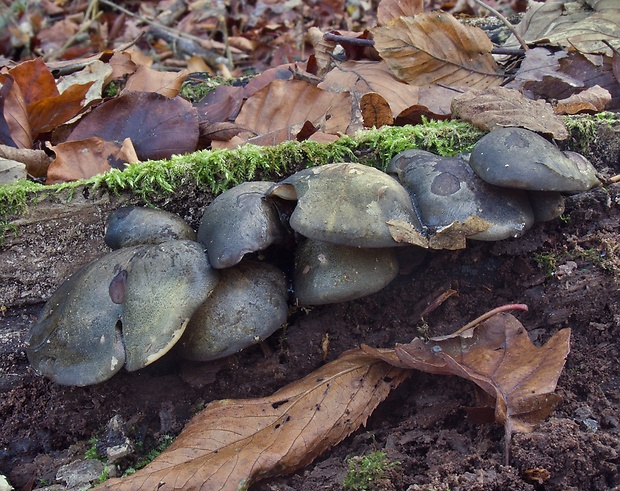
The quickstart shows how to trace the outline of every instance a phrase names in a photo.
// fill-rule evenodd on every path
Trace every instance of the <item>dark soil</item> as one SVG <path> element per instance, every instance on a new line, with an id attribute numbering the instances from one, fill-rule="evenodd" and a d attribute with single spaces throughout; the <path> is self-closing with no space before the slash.
<path id="1" fill-rule="evenodd" d="M 473 385 L 454 377 L 414 374 L 381 404 L 364 427 L 296 474 L 267 480 L 253 486 L 254 491 L 283 490 L 341 490 L 348 457 L 384 450 L 399 465 L 389 471 L 376 489 L 579 490 L 620 489 L 620 358 L 619 217 L 620 185 L 610 185 L 569 199 L 564 219 L 537 225 L 521 239 L 492 243 L 470 243 L 465 251 L 429 253 L 425 258 L 403 258 L 403 274 L 379 294 L 357 301 L 296 312 L 287 327 L 264 343 L 224 360 L 204 364 L 180 361 L 172 354 L 138 373 L 121 373 L 106 383 L 84 388 L 62 387 L 37 376 L 29 366 L 21 342 L 41 306 L 10 310 L 0 320 L 0 419 L 0 470 L 18 490 L 53 481 L 58 467 L 84 455 L 90 438 L 99 435 L 109 419 L 118 414 L 128 423 L 132 440 L 142 443 L 142 455 L 157 445 L 164 435 L 177 434 L 194 411 L 204 403 L 215 399 L 265 396 L 322 365 L 324 335 L 329 334 L 328 361 L 361 343 L 386 348 L 420 335 L 420 314 L 428 303 L 450 287 L 459 291 L 426 318 L 429 335 L 448 334 L 489 309 L 508 303 L 527 303 L 530 312 L 516 314 L 539 345 L 564 326 L 572 329 L 571 352 L 556 391 L 564 398 L 553 414 L 532 433 L 514 435 L 509 466 L 503 465 L 503 428 L 497 425 L 480 426 L 467 421 L 464 407 L 474 403 Z M 551 476 L 539 484 L 527 477 L 536 468 L 547 470 Z"/>

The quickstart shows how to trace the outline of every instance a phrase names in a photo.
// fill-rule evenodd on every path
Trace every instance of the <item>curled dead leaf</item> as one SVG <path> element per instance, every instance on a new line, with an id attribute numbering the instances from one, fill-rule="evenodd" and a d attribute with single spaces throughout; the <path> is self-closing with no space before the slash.
<path id="1" fill-rule="evenodd" d="M 457 375 L 473 382 L 490 397 L 480 397 L 483 407 L 493 400 L 495 421 L 503 424 L 505 429 L 506 460 L 512 432 L 531 432 L 537 424 L 549 415 L 560 401 L 560 397 L 553 393 L 570 349 L 570 329 L 562 329 L 541 347 L 534 346 L 522 324 L 509 313 L 501 312 L 463 332 L 440 338 L 433 338 L 427 342 L 417 338 L 411 343 L 397 346 L 394 351 L 401 362 L 395 366 L 407 366 L 429 372 Z"/>
<path id="2" fill-rule="evenodd" d="M 56 159 L 50 163 L 47 172 L 47 184 L 85 179 L 105 172 L 113 168 L 123 169 L 126 163 L 138 162 L 131 140 L 127 138 L 121 145 L 114 142 L 109 142 L 97 137 L 82 140 L 62 143 L 52 148 L 56 155 Z"/>
<path id="3" fill-rule="evenodd" d="M 576 114 L 586 112 L 598 112 L 603 111 L 605 107 L 611 100 L 611 95 L 609 91 L 597 85 L 584 91 L 557 102 L 556 111 L 559 114 Z"/>

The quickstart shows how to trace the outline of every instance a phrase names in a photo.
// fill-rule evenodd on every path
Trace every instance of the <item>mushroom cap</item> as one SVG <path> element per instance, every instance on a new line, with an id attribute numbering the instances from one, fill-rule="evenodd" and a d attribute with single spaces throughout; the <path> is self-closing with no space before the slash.
<path id="1" fill-rule="evenodd" d="M 512 127 L 496 129 L 485 135 L 477 142 L 472 150 L 469 162 L 477 175 L 490 184 L 505 187 L 538 191 L 583 192 L 599 184 L 594 167 L 583 156 L 567 155 L 541 136 L 527 129 Z"/>
<path id="2" fill-rule="evenodd" d="M 169 241 L 140 250 L 129 264 L 125 290 L 122 319 L 126 356 L 126 370 L 132 371 L 142 368 L 163 356 L 180 338 L 193 314 L 212 292 L 218 282 L 219 276 L 218 272 L 212 269 L 200 244 L 192 241 Z"/>
<path id="3" fill-rule="evenodd" d="M 217 272 L 212 270 L 200 245 L 192 241 L 170 241 L 155 245 L 137 245 L 116 250 L 86 265 L 62 284 L 45 305 L 37 323 L 33 326 L 28 336 L 27 356 L 35 370 L 59 384 L 84 386 L 101 382 L 110 378 L 125 365 L 128 370 L 136 370 L 154 361 L 168 351 L 179 338 L 193 313 L 207 297 L 217 281 Z"/>
<path id="4" fill-rule="evenodd" d="M 477 218 L 486 223 L 486 226 L 462 231 L 469 239 L 494 241 L 520 236 L 534 224 L 534 217 L 527 193 L 521 190 L 506 189 L 488 184 L 478 177 L 462 157 L 442 157 L 422 150 L 407 150 L 396 155 L 391 161 L 388 171 L 397 173 L 403 186 L 410 192 L 414 205 L 418 207 L 422 222 L 429 228 L 431 236 L 456 222 L 462 224 Z"/>
<path id="5" fill-rule="evenodd" d="M 239 263 L 245 254 L 266 249 L 271 244 L 282 239 L 286 233 L 274 204 L 264 196 L 266 192 L 274 184 L 270 182 L 245 182 L 226 191 L 217 197 L 205 210 L 198 231 L 198 239 L 206 248 L 211 265 L 215 268 L 227 268 Z"/>
<path id="6" fill-rule="evenodd" d="M 125 352 L 119 320 L 122 313 L 122 305 L 113 302 L 109 294 L 109 286 L 114 277 L 121 271 L 125 270 L 130 260 L 143 246 L 137 246 L 112 252 L 84 266 L 65 281 L 48 300 L 40 314 L 38 321 L 28 333 L 26 353 L 31 364 L 37 372 L 59 384 L 81 386 L 99 383 L 110 378 L 121 369 L 125 362 Z"/>
<path id="7" fill-rule="evenodd" d="M 392 281 L 398 275 L 398 264 L 395 248 L 359 248 L 339 245 L 327 242 L 308 239 L 300 243 L 296 249 L 293 282 L 294 296 L 299 305 L 320 305 L 347 301 L 363 297 L 379 291 Z"/>
<path id="8" fill-rule="evenodd" d="M 183 336 L 177 346 L 184 358 L 197 361 L 205 361 L 217 359 L 233 354 L 268 337 L 286 321 L 288 310 L 287 298 L 288 296 L 286 275 L 270 264 L 253 261 L 243 261 L 234 267 L 222 270 L 220 281 L 210 297 L 202 304 L 192 317 Z"/>
<path id="9" fill-rule="evenodd" d="M 303 236 L 336 244 L 370 248 L 394 247 L 401 244 L 392 237 L 389 224 L 395 222 L 405 224 L 411 228 L 412 232 L 420 234 L 422 229 L 414 210 L 409 194 L 395 179 L 377 169 L 354 163 L 336 163 L 307 169 L 300 171 L 272 187 L 268 194 L 286 199 L 298 200 L 289 222 L 291 228 Z"/>
<path id="10" fill-rule="evenodd" d="M 119 207 L 109 216 L 104 239 L 106 244 L 113 249 L 141 244 L 155 244 L 170 240 L 196 240 L 196 235 L 193 229 L 179 216 L 163 210 L 133 206 Z"/>

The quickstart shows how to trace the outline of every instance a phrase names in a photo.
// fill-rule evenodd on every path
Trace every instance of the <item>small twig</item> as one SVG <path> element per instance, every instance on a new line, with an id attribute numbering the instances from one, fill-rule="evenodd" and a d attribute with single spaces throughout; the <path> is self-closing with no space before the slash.
<path id="1" fill-rule="evenodd" d="M 494 47 L 491 51 L 492 54 L 503 55 L 521 55 L 525 54 L 525 49 L 519 48 Z"/>
<path id="2" fill-rule="evenodd" d="M 504 312 L 511 310 L 517 310 L 528 311 L 527 305 L 523 304 L 509 304 L 502 306 L 498 307 L 480 316 L 467 324 L 453 333 L 452 335 L 456 335 L 461 334 L 470 329 L 483 322 L 489 318 L 499 313 Z"/>
<path id="3" fill-rule="evenodd" d="M 518 34 L 514 26 L 509 22 L 507 18 L 495 9 L 487 5 L 481 0 L 474 0 L 475 3 L 491 12 L 494 15 L 507 27 L 516 38 L 520 44 L 524 51 L 530 50 L 527 44 L 523 38 Z"/>
<path id="4" fill-rule="evenodd" d="M 620 180 L 620 174 L 618 174 L 616 175 L 611 177 L 608 181 L 611 183 L 619 182 Z"/>
<path id="5" fill-rule="evenodd" d="M 179 30 L 171 28 L 157 21 L 132 12 L 120 6 L 109 0 L 99 0 L 100 3 L 104 4 L 124 13 L 129 16 L 137 19 L 149 25 L 150 25 L 174 35 L 178 37 L 189 39 L 203 46 L 205 45 L 205 40 L 193 35 L 179 31 Z"/>
<path id="6" fill-rule="evenodd" d="M 77 38 L 90 28 L 95 21 L 97 21 L 102 14 L 102 12 L 99 12 L 91 19 L 87 22 L 82 24 L 77 32 L 68 39 L 63 45 L 63 46 L 53 52 L 47 57 L 46 56 L 46 61 L 55 61 L 75 42 Z"/>
<path id="7" fill-rule="evenodd" d="M 358 38 L 350 37 L 346 36 L 338 35 L 329 32 L 324 34 L 324 39 L 330 41 L 338 43 L 344 43 L 352 45 L 365 46 L 374 46 L 374 40 L 370 39 Z"/>
<path id="8" fill-rule="evenodd" d="M 367 47 L 372 47 L 375 43 L 373 39 L 358 38 L 340 35 L 328 32 L 323 35 L 325 40 L 334 42 Z M 525 48 L 516 48 L 494 47 L 491 52 L 492 54 L 509 55 L 523 55 L 527 47 Z"/>

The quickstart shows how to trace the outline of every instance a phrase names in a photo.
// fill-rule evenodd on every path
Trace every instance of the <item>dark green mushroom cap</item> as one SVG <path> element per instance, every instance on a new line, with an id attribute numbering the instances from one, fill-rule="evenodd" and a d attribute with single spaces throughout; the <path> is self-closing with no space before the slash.
<path id="1" fill-rule="evenodd" d="M 578 154 L 562 152 L 554 145 L 538 134 L 523 128 L 509 127 L 494 130 L 481 138 L 473 148 L 469 162 L 478 176 L 488 183 L 498 186 L 535 191 L 557 191 L 567 193 L 583 192 L 599 184 L 594 167 L 583 157 Z"/>
<path id="2" fill-rule="evenodd" d="M 336 163 L 302 170 L 274 186 L 267 194 L 285 199 L 298 200 L 289 222 L 291 228 L 303 236 L 336 244 L 358 247 L 372 248 L 392 247 L 403 244 L 392 236 L 390 224 L 398 224 L 407 228 L 414 237 L 421 240 L 422 228 L 416 216 L 409 194 L 395 179 L 374 168 L 354 163 Z"/>
<path id="3" fill-rule="evenodd" d="M 269 182 L 245 182 L 219 195 L 205 210 L 198 231 L 198 240 L 206 247 L 209 260 L 214 268 L 227 268 L 239 263 L 245 254 L 263 250 L 275 242 L 282 240 L 286 234 L 275 205 L 265 195 L 266 191 L 274 184 Z"/>
<path id="4" fill-rule="evenodd" d="M 300 305 L 316 305 L 343 302 L 363 297 L 379 291 L 392 281 L 398 275 L 398 264 L 395 248 L 360 248 L 344 246 L 326 242 L 307 239 L 300 243 L 296 250 L 293 283 L 295 301 Z"/>
<path id="5" fill-rule="evenodd" d="M 193 313 L 207 297 L 217 282 L 217 272 L 212 270 L 200 245 L 192 241 L 169 241 L 158 245 L 142 245 L 123 248 L 112 252 L 85 266 L 63 283 L 46 304 L 37 322 L 28 335 L 26 352 L 31 363 L 37 372 L 60 384 L 82 386 L 98 383 L 110 378 L 124 366 L 129 370 L 136 370 L 152 362 L 169 350 L 180 337 Z"/>
<path id="6" fill-rule="evenodd" d="M 286 276 L 278 268 L 266 263 L 245 260 L 233 267 L 221 270 L 221 279 L 211 296 L 202 304 L 192 317 L 183 336 L 177 345 L 180 354 L 185 358 L 197 361 L 205 361 L 217 359 L 233 354 L 268 337 L 286 321 L 288 310 L 287 298 L 288 294 Z"/>
<path id="7" fill-rule="evenodd" d="M 28 335 L 26 353 L 31 364 L 37 372 L 59 384 L 84 386 L 101 382 L 110 378 L 122 368 L 125 362 L 125 352 L 119 320 L 122 313 L 122 305 L 113 302 L 109 294 L 109 286 L 114 277 L 127 268 L 128 263 L 143 246 L 137 246 L 113 252 L 85 266 L 75 273 L 60 286 L 45 305 L 36 324 L 32 327 Z"/>
<path id="8" fill-rule="evenodd" d="M 467 238 L 478 240 L 499 240 L 520 236 L 534 224 L 534 216 L 526 191 L 507 189 L 490 185 L 478 177 L 462 157 L 442 157 L 422 150 L 407 150 L 395 156 L 388 167 L 388 171 L 397 174 L 404 187 L 408 190 L 424 224 L 429 229 L 431 237 L 438 234 L 454 223 L 462 224 L 469 223 L 476 219 L 482 226 L 478 228 L 460 229 Z"/>
<path id="9" fill-rule="evenodd" d="M 171 349 L 180 338 L 193 314 L 212 292 L 220 278 L 218 272 L 212 269 L 200 243 L 189 241 L 169 241 L 143 249 L 133 258 L 128 268 L 122 317 L 123 333 L 126 350 L 126 369 L 130 371 L 142 368 L 158 359 Z"/>
<path id="10" fill-rule="evenodd" d="M 196 240 L 196 235 L 193 229 L 179 216 L 163 210 L 143 207 L 129 206 L 119 208 L 109 215 L 104 241 L 110 248 L 115 249 L 141 244 L 155 244 L 170 240 Z"/>

